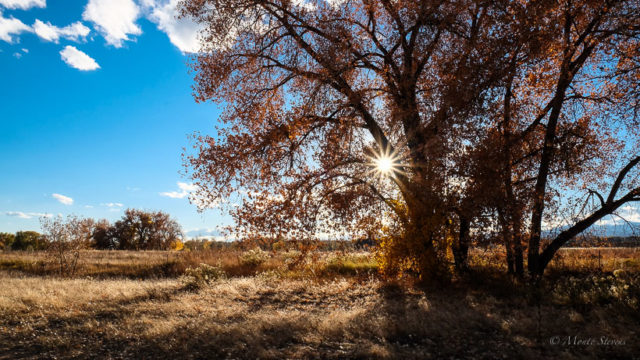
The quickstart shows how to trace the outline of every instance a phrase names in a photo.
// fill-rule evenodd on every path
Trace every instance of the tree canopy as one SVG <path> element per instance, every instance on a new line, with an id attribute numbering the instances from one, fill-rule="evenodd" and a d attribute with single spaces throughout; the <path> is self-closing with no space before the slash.
<path id="1" fill-rule="evenodd" d="M 497 231 L 507 249 L 510 272 L 524 272 L 523 242 L 528 242 L 527 263 L 530 275 L 539 276 L 559 247 L 586 228 L 628 203 L 640 200 L 637 165 L 640 64 L 640 3 L 631 0 L 493 1 L 245 0 L 186 0 L 181 3 L 182 14 L 203 25 L 203 48 L 193 58 L 196 100 L 221 102 L 226 106 L 216 135 L 197 135 L 195 150 L 185 162 L 199 188 L 195 198 L 203 208 L 236 194 L 242 201 L 241 207 L 228 207 L 236 222 L 235 230 L 244 236 L 301 237 L 346 234 L 376 238 L 382 251 L 382 266 L 390 272 L 413 270 L 424 276 L 446 276 L 453 261 L 462 270 L 471 235 Z M 541 246 L 542 230 L 561 225 L 566 229 Z M 557 217 L 560 211 L 572 213 L 562 223 Z"/>

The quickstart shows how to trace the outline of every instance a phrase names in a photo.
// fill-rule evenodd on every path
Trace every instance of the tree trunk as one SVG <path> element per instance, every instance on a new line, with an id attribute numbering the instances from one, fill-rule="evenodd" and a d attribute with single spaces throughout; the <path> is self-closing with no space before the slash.
<path id="1" fill-rule="evenodd" d="M 515 270 L 515 274 L 521 278 L 524 274 L 524 261 L 522 244 L 521 225 L 521 219 L 516 219 L 514 226 L 514 236 L 513 240 L 514 246 L 514 254 Z"/>
<path id="2" fill-rule="evenodd" d="M 409 210 L 409 222 L 407 225 L 405 237 L 406 246 L 415 262 L 419 275 L 422 280 L 429 281 L 434 280 L 438 282 L 446 282 L 451 279 L 446 261 L 446 238 L 443 231 L 445 228 L 446 218 L 439 213 L 439 204 L 435 204 L 431 202 L 429 197 L 422 197 L 422 201 L 412 201 Z"/>
<path id="3" fill-rule="evenodd" d="M 460 223 L 459 232 L 459 236 L 452 249 L 456 271 L 460 273 L 464 272 L 468 270 L 468 252 L 470 241 L 470 223 L 469 219 L 465 215 L 461 215 L 459 219 Z"/>
<path id="4" fill-rule="evenodd" d="M 509 225 L 508 215 L 508 211 L 505 209 L 498 209 L 498 216 L 499 222 L 501 229 L 503 241 L 504 247 L 505 245 L 506 254 L 507 270 L 509 274 L 515 274 L 515 265 L 513 247 L 513 234 L 512 230 Z"/>
<path id="5" fill-rule="evenodd" d="M 567 81 L 561 78 L 559 82 L 554 103 L 547 125 L 542 153 L 535 186 L 533 201 L 530 237 L 528 251 L 528 272 L 534 277 L 542 273 L 540 263 L 540 246 L 543 214 L 546 206 L 545 201 L 548 177 L 552 161 L 555 154 L 556 129 L 564 99 L 565 91 L 568 85 Z"/>

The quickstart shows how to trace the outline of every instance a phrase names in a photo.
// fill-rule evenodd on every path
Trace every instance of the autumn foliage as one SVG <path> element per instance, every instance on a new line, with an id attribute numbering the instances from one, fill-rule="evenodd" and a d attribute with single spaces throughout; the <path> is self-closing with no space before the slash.
<path id="1" fill-rule="evenodd" d="M 640 62 L 640 4 L 636 1 L 611 0 L 547 1 L 485 1 L 253 0 L 187 0 L 181 3 L 182 14 L 203 25 L 203 49 L 192 58 L 197 101 L 213 100 L 226 105 L 216 135 L 196 135 L 194 152 L 186 155 L 186 166 L 199 187 L 196 199 L 203 208 L 231 198 L 227 205 L 237 223 L 233 230 L 240 236 L 285 239 L 364 237 L 379 242 L 383 268 L 389 273 L 412 271 L 424 278 L 448 278 L 454 266 L 464 272 L 467 251 L 476 238 L 498 237 L 506 249 L 509 272 L 523 275 L 526 263 L 530 275 L 538 277 L 561 246 L 599 220 L 640 197 L 637 178 Z M 543 245 L 544 229 L 563 228 Z M 391 164 L 381 172 L 380 160 Z"/>

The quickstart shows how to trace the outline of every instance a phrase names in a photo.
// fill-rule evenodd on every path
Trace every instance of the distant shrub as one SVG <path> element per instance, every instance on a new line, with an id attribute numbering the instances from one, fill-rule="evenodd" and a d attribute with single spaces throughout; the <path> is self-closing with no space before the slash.
<path id="1" fill-rule="evenodd" d="M 622 304 L 636 310 L 640 309 L 638 300 L 640 297 L 640 278 L 637 274 L 626 272 L 623 270 L 615 270 L 612 275 L 600 274 L 594 274 L 584 278 L 580 278 L 572 276 L 561 279 L 554 286 L 553 293 L 555 300 L 560 303 L 567 305 L 576 306 L 591 304 L 595 305 L 599 305 L 615 303 Z"/>
<path id="2" fill-rule="evenodd" d="M 175 239 L 177 240 L 172 241 L 170 245 L 170 249 L 176 251 L 181 251 L 185 249 L 184 243 L 182 241 Z"/>
<path id="3" fill-rule="evenodd" d="M 282 274 L 280 272 L 273 270 L 270 270 L 259 273 L 255 278 L 257 279 L 266 282 L 272 282 L 280 280 L 282 278 Z"/>
<path id="4" fill-rule="evenodd" d="M 284 240 L 280 240 L 275 242 L 272 244 L 272 249 L 275 251 L 280 251 L 285 249 L 286 248 L 286 244 Z"/>
<path id="5" fill-rule="evenodd" d="M 240 263 L 245 266 L 254 267 L 254 268 L 266 262 L 269 258 L 269 254 L 265 251 L 257 247 L 256 248 L 246 251 L 240 255 Z"/>
<path id="6" fill-rule="evenodd" d="M 326 272 L 344 275 L 353 275 L 371 273 L 375 273 L 378 268 L 378 264 L 372 257 L 364 255 L 350 255 L 348 256 L 337 256 L 327 259 L 324 269 Z"/>
<path id="7" fill-rule="evenodd" d="M 296 250 L 290 250 L 283 253 L 282 254 L 283 261 L 287 268 L 291 270 L 295 268 L 303 263 L 306 257 L 306 254 L 300 251 Z"/>
<path id="8" fill-rule="evenodd" d="M 186 269 L 185 273 L 181 280 L 186 287 L 190 289 L 195 290 L 218 280 L 226 278 L 226 273 L 218 266 L 213 266 L 203 263 L 198 266 L 199 267 L 193 268 L 190 267 Z"/>

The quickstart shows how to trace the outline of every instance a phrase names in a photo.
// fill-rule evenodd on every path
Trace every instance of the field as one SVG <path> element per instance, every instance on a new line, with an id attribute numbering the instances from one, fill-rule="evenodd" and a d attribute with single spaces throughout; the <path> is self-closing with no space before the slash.
<path id="1" fill-rule="evenodd" d="M 188 252 L 159 252 L 89 251 L 81 254 L 81 265 L 74 276 L 55 275 L 44 253 L 0 252 L 0 359 L 35 358 L 132 358 L 329 359 L 357 358 L 450 359 L 550 358 L 561 359 L 640 359 L 640 321 L 638 298 L 640 291 L 640 252 L 636 249 L 564 249 L 540 288 L 532 288 L 504 275 L 498 250 L 474 251 L 471 272 L 446 286 L 423 285 L 410 280 L 386 280 L 377 275 L 375 259 L 367 252 L 311 252 L 248 253 L 235 250 Z M 200 263 L 210 264 L 227 275 L 219 278 L 199 278 L 190 268 L 197 268 Z"/>

